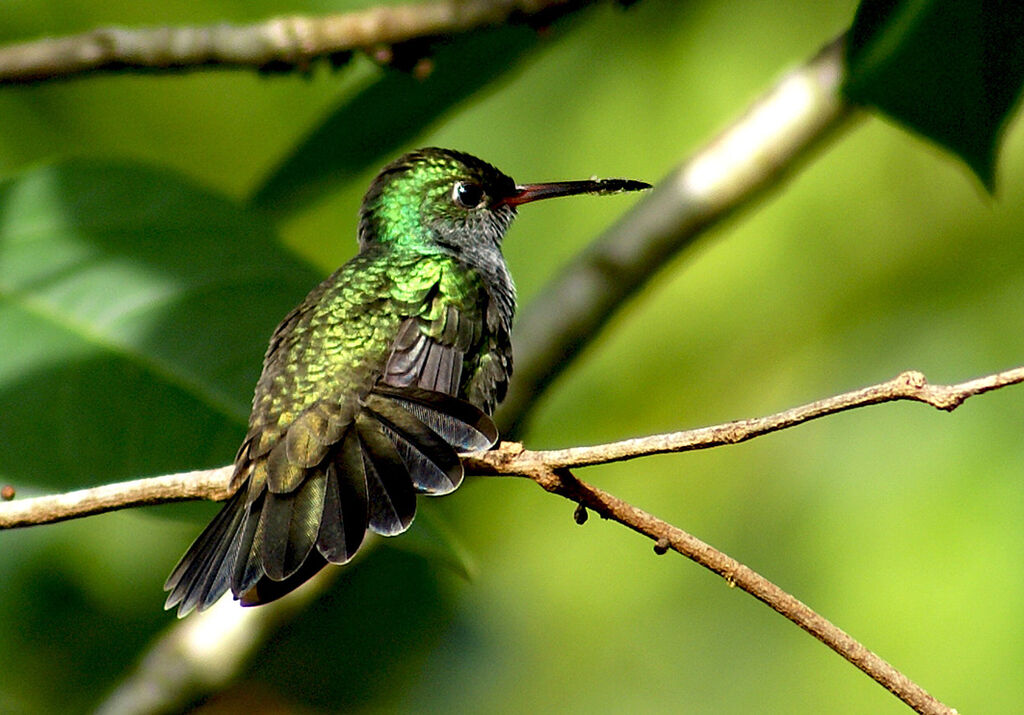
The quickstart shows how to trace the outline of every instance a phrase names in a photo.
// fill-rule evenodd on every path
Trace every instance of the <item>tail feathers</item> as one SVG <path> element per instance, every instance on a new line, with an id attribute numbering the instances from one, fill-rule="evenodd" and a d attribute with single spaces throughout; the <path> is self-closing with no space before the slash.
<path id="1" fill-rule="evenodd" d="M 178 617 L 184 617 L 194 609 L 203 610 L 219 599 L 229 588 L 231 581 L 231 568 L 236 556 L 239 536 L 245 513 L 245 490 L 239 490 L 225 505 L 215 518 L 194 542 L 165 582 L 163 590 L 170 591 L 164 606 L 167 610 L 178 606 Z"/>
<path id="2" fill-rule="evenodd" d="M 167 580 L 167 608 L 178 607 L 179 616 L 211 606 L 229 587 L 244 606 L 274 601 L 301 585 L 328 563 L 344 564 L 356 554 L 368 530 L 388 536 L 406 531 L 415 516 L 415 493 L 446 494 L 458 487 L 464 475 L 457 451 L 485 449 L 497 440 L 497 431 L 489 417 L 471 404 L 443 394 L 420 389 L 379 386 L 366 399 L 318 463 L 311 466 L 301 465 L 295 488 L 279 492 L 272 487 L 293 482 L 293 476 L 275 482 L 275 463 L 267 453 L 256 457 L 240 452 L 250 475 L 265 466 L 270 473 L 263 485 L 241 486 L 205 531 L 200 535 Z"/>
<path id="3" fill-rule="evenodd" d="M 319 572 L 327 563 L 321 555 L 314 550 L 298 570 L 284 580 L 276 581 L 265 575 L 256 580 L 247 590 L 238 593 L 236 597 L 243 606 L 253 606 L 268 603 L 283 597 L 303 584 Z"/>
<path id="4" fill-rule="evenodd" d="M 323 515 L 317 539 L 317 551 L 330 563 L 343 564 L 351 560 L 362 543 L 368 526 L 367 491 L 365 478 L 358 478 L 364 468 L 362 450 L 356 432 L 350 429 L 345 435 L 326 470 L 327 481 Z"/>
<path id="5" fill-rule="evenodd" d="M 362 452 L 368 501 L 368 524 L 371 531 L 387 536 L 396 535 L 405 531 L 411 523 L 415 514 L 415 488 L 407 466 L 400 456 L 394 443 L 385 433 L 380 422 L 365 411 L 356 418 L 356 429 Z"/>
<path id="6" fill-rule="evenodd" d="M 303 564 L 316 542 L 324 508 L 326 480 L 326 471 L 322 468 L 311 470 L 297 490 L 284 494 L 277 494 L 269 490 L 265 495 L 257 529 L 262 535 L 260 558 L 267 576 L 276 581 L 282 581 L 293 575 Z"/>

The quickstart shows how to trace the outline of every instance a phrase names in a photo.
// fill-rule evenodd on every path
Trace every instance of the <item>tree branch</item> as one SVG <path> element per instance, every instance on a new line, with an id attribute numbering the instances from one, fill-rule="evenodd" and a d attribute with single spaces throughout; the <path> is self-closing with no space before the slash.
<path id="1" fill-rule="evenodd" d="M 526 308 L 513 335 L 516 358 L 515 378 L 496 416 L 505 436 L 518 437 L 536 397 L 565 370 L 616 313 L 642 287 L 675 256 L 729 216 L 753 203 L 765 191 L 783 188 L 785 178 L 801 166 L 803 161 L 848 123 L 854 113 L 840 92 L 845 72 L 843 35 L 822 48 L 817 55 L 785 76 L 722 133 L 658 183 L 653 191 L 589 246 L 552 280 Z"/>
<path id="2" fill-rule="evenodd" d="M 553 469 L 531 476 L 544 489 L 573 501 L 654 540 L 656 553 L 663 554 L 670 548 L 724 578 L 730 587 L 738 587 L 764 603 L 809 633 L 884 687 L 917 712 L 932 715 L 953 715 L 956 711 L 943 704 L 886 661 L 796 598 L 753 570 L 694 536 L 610 494 L 577 479 L 566 469 Z M 586 517 L 577 516 L 577 521 L 582 523 Z"/>
<path id="3" fill-rule="evenodd" d="M 419 39 L 458 34 L 519 19 L 545 23 L 557 16 L 589 4 L 594 0 L 439 0 L 435 2 L 383 7 L 319 17 L 289 16 L 243 26 L 224 24 L 205 27 L 170 27 L 145 29 L 101 28 L 75 35 L 37 40 L 0 47 L 0 85 L 38 82 L 114 70 L 161 70 L 178 72 L 216 66 L 220 68 L 287 69 L 307 70 L 314 60 L 328 58 L 338 64 L 354 50 L 365 50 Z"/>
<path id="4" fill-rule="evenodd" d="M 892 401 L 917 401 L 950 412 L 970 397 L 1003 387 L 1024 382 L 1023 366 L 953 385 L 931 385 L 919 371 L 907 371 L 888 381 L 813 402 L 760 418 L 753 418 L 690 430 L 649 436 L 592 446 L 540 451 L 527 450 L 517 442 L 503 442 L 494 450 L 464 455 L 463 460 L 468 474 L 479 476 L 525 476 L 543 484 L 555 470 L 597 465 L 660 454 L 684 452 L 738 443 L 846 410 Z M 214 469 L 194 471 L 128 481 L 60 494 L 0 502 L 0 530 L 52 523 L 126 508 L 198 499 L 223 500 L 231 496 L 228 487 L 233 468 L 225 466 Z"/>
<path id="5" fill-rule="evenodd" d="M 0 530 L 52 523 L 133 507 L 202 499 L 221 501 L 227 499 L 231 494 L 228 488 L 234 466 L 226 466 L 209 470 L 199 470 L 121 482 L 59 494 L 0 502 Z"/>
<path id="6" fill-rule="evenodd" d="M 523 450 L 517 453 L 504 442 L 499 450 L 469 455 L 464 461 L 471 473 L 501 475 L 513 474 L 534 477 L 548 470 L 589 466 L 653 455 L 690 451 L 738 443 L 825 416 L 860 407 L 894 401 L 916 401 L 947 411 L 952 411 L 970 397 L 1006 386 L 1024 382 L 1024 366 L 953 385 L 931 385 L 920 371 L 906 371 L 888 381 L 813 402 L 765 417 L 747 419 L 697 429 L 625 440 L 601 445 L 534 452 Z M 498 456 L 506 453 L 510 455 L 505 462 Z"/>
<path id="7" fill-rule="evenodd" d="M 464 455 L 464 463 L 469 474 L 488 476 L 526 476 L 548 490 L 655 540 L 658 553 L 672 549 L 712 571 L 763 602 L 827 645 L 920 713 L 950 713 L 954 712 L 858 641 L 761 575 L 692 535 L 574 477 L 568 468 L 603 464 L 657 454 L 680 452 L 734 444 L 850 409 L 903 400 L 920 402 L 950 412 L 970 397 L 1024 381 L 1024 366 L 953 385 L 930 385 L 921 372 L 907 371 L 888 381 L 786 410 L 769 416 L 588 447 L 541 451 L 525 450 L 521 444 L 504 442 L 495 450 Z M 203 498 L 218 500 L 227 498 L 232 467 L 226 467 L 131 481 L 58 495 L 0 503 L 0 529 L 42 524 L 134 506 Z M 577 515 L 580 522 L 585 521 L 585 510 Z"/>

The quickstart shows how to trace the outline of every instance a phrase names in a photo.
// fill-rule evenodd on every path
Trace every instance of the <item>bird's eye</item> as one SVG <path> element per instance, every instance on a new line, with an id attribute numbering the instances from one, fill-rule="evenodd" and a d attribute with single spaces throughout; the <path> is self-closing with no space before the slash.
<path id="1" fill-rule="evenodd" d="M 464 181 L 459 181 L 454 184 L 452 191 L 452 200 L 458 206 L 465 209 L 471 209 L 478 208 L 484 200 L 484 191 L 482 186 L 478 184 Z"/>

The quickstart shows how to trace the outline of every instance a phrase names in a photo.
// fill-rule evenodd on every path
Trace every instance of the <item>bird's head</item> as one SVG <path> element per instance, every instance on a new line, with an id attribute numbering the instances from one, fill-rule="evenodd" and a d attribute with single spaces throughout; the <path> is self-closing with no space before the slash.
<path id="1" fill-rule="evenodd" d="M 513 179 L 493 166 L 469 154 L 442 148 L 425 148 L 407 154 L 384 167 L 372 183 L 363 201 L 359 231 L 360 246 L 364 248 L 375 243 L 405 243 L 414 245 L 437 246 L 455 254 L 500 248 L 501 240 L 516 214 L 519 205 L 542 199 L 585 193 L 603 194 L 646 189 L 650 186 L 642 182 L 612 179 L 517 185 Z"/>

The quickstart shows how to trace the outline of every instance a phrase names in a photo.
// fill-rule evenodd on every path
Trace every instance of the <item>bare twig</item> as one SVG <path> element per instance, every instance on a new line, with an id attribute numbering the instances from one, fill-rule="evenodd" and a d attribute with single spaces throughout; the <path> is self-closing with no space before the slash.
<path id="1" fill-rule="evenodd" d="M 10 501 L 0 503 L 0 529 L 5 529 L 51 523 L 132 507 L 201 499 L 220 501 L 231 496 L 228 487 L 233 467 L 226 466 L 209 470 L 200 470 L 121 482 L 59 494 Z"/>
<path id="2" fill-rule="evenodd" d="M 506 443 L 497 451 L 470 455 L 466 460 L 468 469 L 479 474 L 521 474 L 533 476 L 545 470 L 589 466 L 653 455 L 697 450 L 741 442 L 828 415 L 855 408 L 893 401 L 918 401 L 942 410 L 952 411 L 970 397 L 1009 385 L 1024 382 L 1024 366 L 953 385 L 931 385 L 920 371 L 907 371 L 888 381 L 810 403 L 768 416 L 741 420 L 709 427 L 632 439 L 594 446 L 534 452 L 523 450 L 517 452 Z M 505 462 L 497 463 L 506 453 Z"/>
<path id="3" fill-rule="evenodd" d="M 566 469 L 555 469 L 537 473 L 532 478 L 546 490 L 571 500 L 654 540 L 656 552 L 663 553 L 670 548 L 723 577 L 731 587 L 738 587 L 764 603 L 812 635 L 888 690 L 917 712 L 932 715 L 953 715 L 956 711 L 943 704 L 886 661 L 793 596 L 753 570 L 692 535 L 610 494 L 577 479 Z"/>
<path id="4" fill-rule="evenodd" d="M 920 713 L 950 713 L 954 712 L 849 635 L 755 571 L 691 535 L 603 491 L 578 480 L 567 470 L 571 467 L 590 466 L 656 454 L 679 452 L 737 443 L 825 416 L 858 407 L 903 400 L 921 402 L 950 412 L 970 397 L 1024 381 L 1024 367 L 1020 367 L 953 385 L 929 385 L 921 372 L 907 371 L 888 381 L 762 417 L 697 429 L 594 446 L 545 451 L 526 450 L 520 444 L 505 442 L 496 450 L 465 455 L 466 470 L 477 475 L 527 476 L 545 489 L 562 496 L 653 539 L 660 553 L 670 548 L 725 578 L 730 584 L 741 588 L 806 630 Z M 41 524 L 132 506 L 199 498 L 226 499 L 231 466 L 217 469 L 143 479 L 58 495 L 0 503 L 0 529 Z"/>
<path id="5" fill-rule="evenodd" d="M 801 166 L 803 160 L 828 140 L 855 115 L 839 91 L 845 72 L 843 58 L 844 37 L 840 37 L 827 45 L 808 62 L 786 75 L 740 118 L 661 181 L 651 193 L 571 262 L 526 309 L 515 330 L 516 376 L 496 418 L 506 436 L 518 436 L 535 397 L 562 373 L 616 312 L 672 258 L 728 216 L 749 205 L 765 190 L 780 190 L 784 185 L 783 178 Z"/>
<path id="6" fill-rule="evenodd" d="M 556 450 L 532 451 L 515 442 L 503 442 L 496 450 L 463 455 L 467 473 L 480 476 L 525 476 L 540 482 L 553 470 L 597 465 L 652 455 L 696 450 L 737 443 L 845 410 L 892 401 L 918 401 L 950 412 L 970 397 L 1003 387 L 1024 382 L 1024 366 L 953 385 L 930 385 L 921 372 L 907 371 L 888 381 L 796 407 L 769 416 L 742 420 L 696 429 L 649 436 L 599 445 Z M 0 502 L 0 530 L 51 523 L 125 508 L 196 499 L 225 500 L 230 494 L 228 487 L 232 466 L 134 480 L 61 494 Z"/>
<path id="7" fill-rule="evenodd" d="M 193 70 L 214 66 L 222 68 L 286 68 L 304 70 L 316 59 L 344 57 L 347 52 L 391 45 L 415 39 L 459 34 L 481 27 L 499 25 L 518 18 L 545 21 L 558 14 L 587 4 L 593 0 L 439 0 L 427 3 L 380 7 L 361 11 L 324 16 L 288 16 L 243 26 L 224 24 L 205 27 L 170 27 L 143 29 L 101 28 L 77 35 L 43 39 L 0 47 L 0 85 L 62 79 L 109 70 Z"/>

